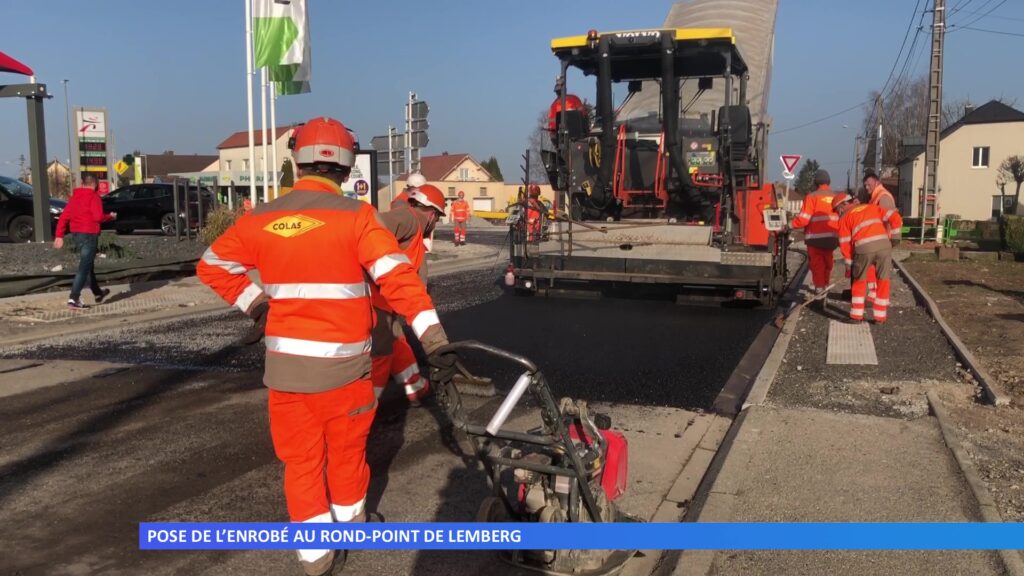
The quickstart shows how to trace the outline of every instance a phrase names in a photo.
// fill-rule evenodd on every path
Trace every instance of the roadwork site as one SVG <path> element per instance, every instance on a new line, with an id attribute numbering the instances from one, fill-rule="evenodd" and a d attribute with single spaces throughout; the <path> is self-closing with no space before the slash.
<path id="1" fill-rule="evenodd" d="M 430 286 L 452 340 L 471 338 L 516 350 L 542 367 L 557 396 L 586 397 L 594 411 L 606 413 L 630 443 L 629 487 L 617 506 L 634 517 L 657 522 L 984 521 L 983 508 L 950 448 L 929 401 L 973 398 L 977 392 L 945 337 L 902 280 L 893 289 L 894 322 L 868 331 L 876 363 L 828 365 L 829 348 L 846 345 L 827 336 L 844 303 L 834 300 L 824 312 L 812 307 L 790 317 L 745 389 L 744 408 L 735 418 L 714 413 L 714 402 L 757 336 L 771 321 L 771 311 L 639 299 L 520 298 L 504 292 L 492 261 L 497 245 L 471 269 L 450 273 L 436 264 Z M 9 573 L 268 573 L 288 570 L 295 560 L 284 552 L 140 552 L 135 546 L 139 521 L 262 521 L 283 519 L 282 476 L 267 431 L 266 390 L 261 383 L 263 348 L 235 343 L 252 321 L 212 300 L 204 287 L 187 279 L 116 290 L 108 312 L 89 317 L 25 320 L 26 309 L 44 310 L 57 293 L 0 301 L 10 341 L 21 325 L 33 341 L 5 345 L 0 368 L 4 445 L 0 494 Z M 371 431 L 367 458 L 373 474 L 366 504 L 371 522 L 471 522 L 489 491 L 487 478 L 434 400 L 412 408 L 395 388 L 386 390 Z M 874 573 L 1006 573 L 997 552 L 768 552 L 640 551 L 624 569 L 625 574 Z M 448 574 L 456 564 L 460 573 L 520 573 L 488 552 L 352 552 L 345 571 L 355 574 Z M 495 380 L 497 396 L 462 396 L 471 418 L 486 422 L 517 375 L 468 356 L 469 369 Z M 537 417 L 530 403 L 518 407 L 507 426 L 526 429 Z M 99 328 L 79 331 L 76 323 L 94 321 Z M 53 549 L 61 553 L 57 569 L 51 569 Z"/>
<path id="2" fill-rule="evenodd" d="M 440 576 L 1024 575 L 1024 115 L 1012 93 L 1024 90 L 1011 71 L 1021 35 L 976 21 L 1024 22 L 1021 6 L 954 0 L 916 0 L 908 24 L 901 5 L 790 6 L 777 0 L 684 0 L 497 5 L 256 0 L 137 6 L 111 14 L 42 0 L 11 4 L 10 43 L 38 68 L 0 51 L 0 101 L 24 101 L 28 149 L 15 130 L 0 145 L 0 576 L 338 574 Z M 43 114 L 62 76 L 64 128 L 57 145 Z M 949 48 L 985 58 L 953 58 L 944 95 L 946 35 Z M 214 153 L 174 152 L 185 143 Z"/>

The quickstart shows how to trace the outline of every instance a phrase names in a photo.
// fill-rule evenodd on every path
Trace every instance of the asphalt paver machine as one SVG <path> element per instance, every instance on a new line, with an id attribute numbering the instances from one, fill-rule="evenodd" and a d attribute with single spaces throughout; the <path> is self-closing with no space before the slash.
<path id="1" fill-rule="evenodd" d="M 676 286 L 682 291 L 712 291 L 739 298 L 773 302 L 787 282 L 786 256 L 788 240 L 783 200 L 763 177 L 767 130 L 763 122 L 755 122 L 746 103 L 749 71 L 730 28 L 677 28 L 588 34 L 552 40 L 551 48 L 561 65 L 549 122 L 550 146 L 541 155 L 556 196 L 556 217 L 544 242 L 530 241 L 522 226 L 512 226 L 509 268 L 518 294 L 579 283 L 658 284 Z M 570 92 L 568 71 L 575 70 L 596 80 L 596 104 L 572 105 L 583 100 Z M 659 91 L 660 98 L 642 98 L 653 105 L 629 106 L 629 100 L 643 91 Z M 618 105 L 613 97 L 615 87 L 623 96 Z"/>
<path id="2" fill-rule="evenodd" d="M 494 360 L 512 363 L 524 370 L 488 423 L 471 422 L 462 403 L 462 398 L 454 379 L 440 383 L 438 398 L 456 429 L 467 437 L 474 455 L 482 462 L 493 493 L 481 502 L 477 519 L 483 522 L 633 522 L 637 520 L 618 510 L 614 502 L 627 488 L 628 448 L 625 436 L 611 428 L 611 419 L 606 415 L 593 413 L 584 401 L 563 398 L 557 401 L 542 371 L 531 360 L 473 340 L 449 344 L 439 352 L 481 353 Z M 501 552 L 502 558 L 513 565 L 547 574 L 574 576 L 595 576 L 616 573 L 635 554 L 635 550 L 513 550 Z M 513 411 L 527 393 L 540 416 L 540 426 L 517 430 L 506 425 Z"/>

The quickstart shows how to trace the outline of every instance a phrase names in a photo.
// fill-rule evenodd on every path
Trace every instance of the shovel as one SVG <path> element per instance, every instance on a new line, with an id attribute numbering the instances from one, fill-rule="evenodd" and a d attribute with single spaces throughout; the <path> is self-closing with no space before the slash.
<path id="1" fill-rule="evenodd" d="M 815 301 L 826 299 L 831 290 L 839 283 L 835 282 L 826 287 L 820 294 L 811 294 L 805 298 L 805 300 L 792 308 L 788 313 L 784 312 L 781 312 L 774 318 L 773 323 L 780 331 L 783 328 L 785 321 L 793 314 Z"/>

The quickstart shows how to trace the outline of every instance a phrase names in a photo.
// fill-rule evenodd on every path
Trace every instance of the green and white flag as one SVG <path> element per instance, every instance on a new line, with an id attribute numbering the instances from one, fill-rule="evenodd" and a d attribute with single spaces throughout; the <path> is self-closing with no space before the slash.
<path id="1" fill-rule="evenodd" d="M 277 83 L 278 94 L 283 95 L 310 92 L 309 82 L 311 78 L 311 53 L 309 29 L 306 6 L 306 0 L 255 0 L 253 24 L 255 66 L 258 68 L 267 67 L 270 80 Z"/>

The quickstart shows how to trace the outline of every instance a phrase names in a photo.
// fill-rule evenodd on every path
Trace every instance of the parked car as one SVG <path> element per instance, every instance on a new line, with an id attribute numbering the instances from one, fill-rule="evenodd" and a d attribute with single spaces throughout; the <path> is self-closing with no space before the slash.
<path id="1" fill-rule="evenodd" d="M 27 242 L 34 239 L 34 231 L 33 188 L 22 181 L 0 175 L 0 237 L 6 236 L 12 242 Z M 49 203 L 50 221 L 51 229 L 55 229 L 57 220 L 67 204 L 64 200 L 51 198 Z"/>
<path id="2" fill-rule="evenodd" d="M 117 219 L 104 224 L 103 228 L 113 228 L 119 233 L 125 234 L 142 229 L 159 229 L 166 235 L 175 235 L 175 207 L 172 184 L 153 183 L 124 186 L 102 197 L 104 212 L 117 212 Z M 189 222 L 193 228 L 198 226 L 198 203 L 199 193 L 196 188 L 189 188 Z M 204 218 L 215 205 L 214 193 L 202 188 Z M 184 198 L 179 198 L 178 216 L 183 230 L 186 224 Z"/>

